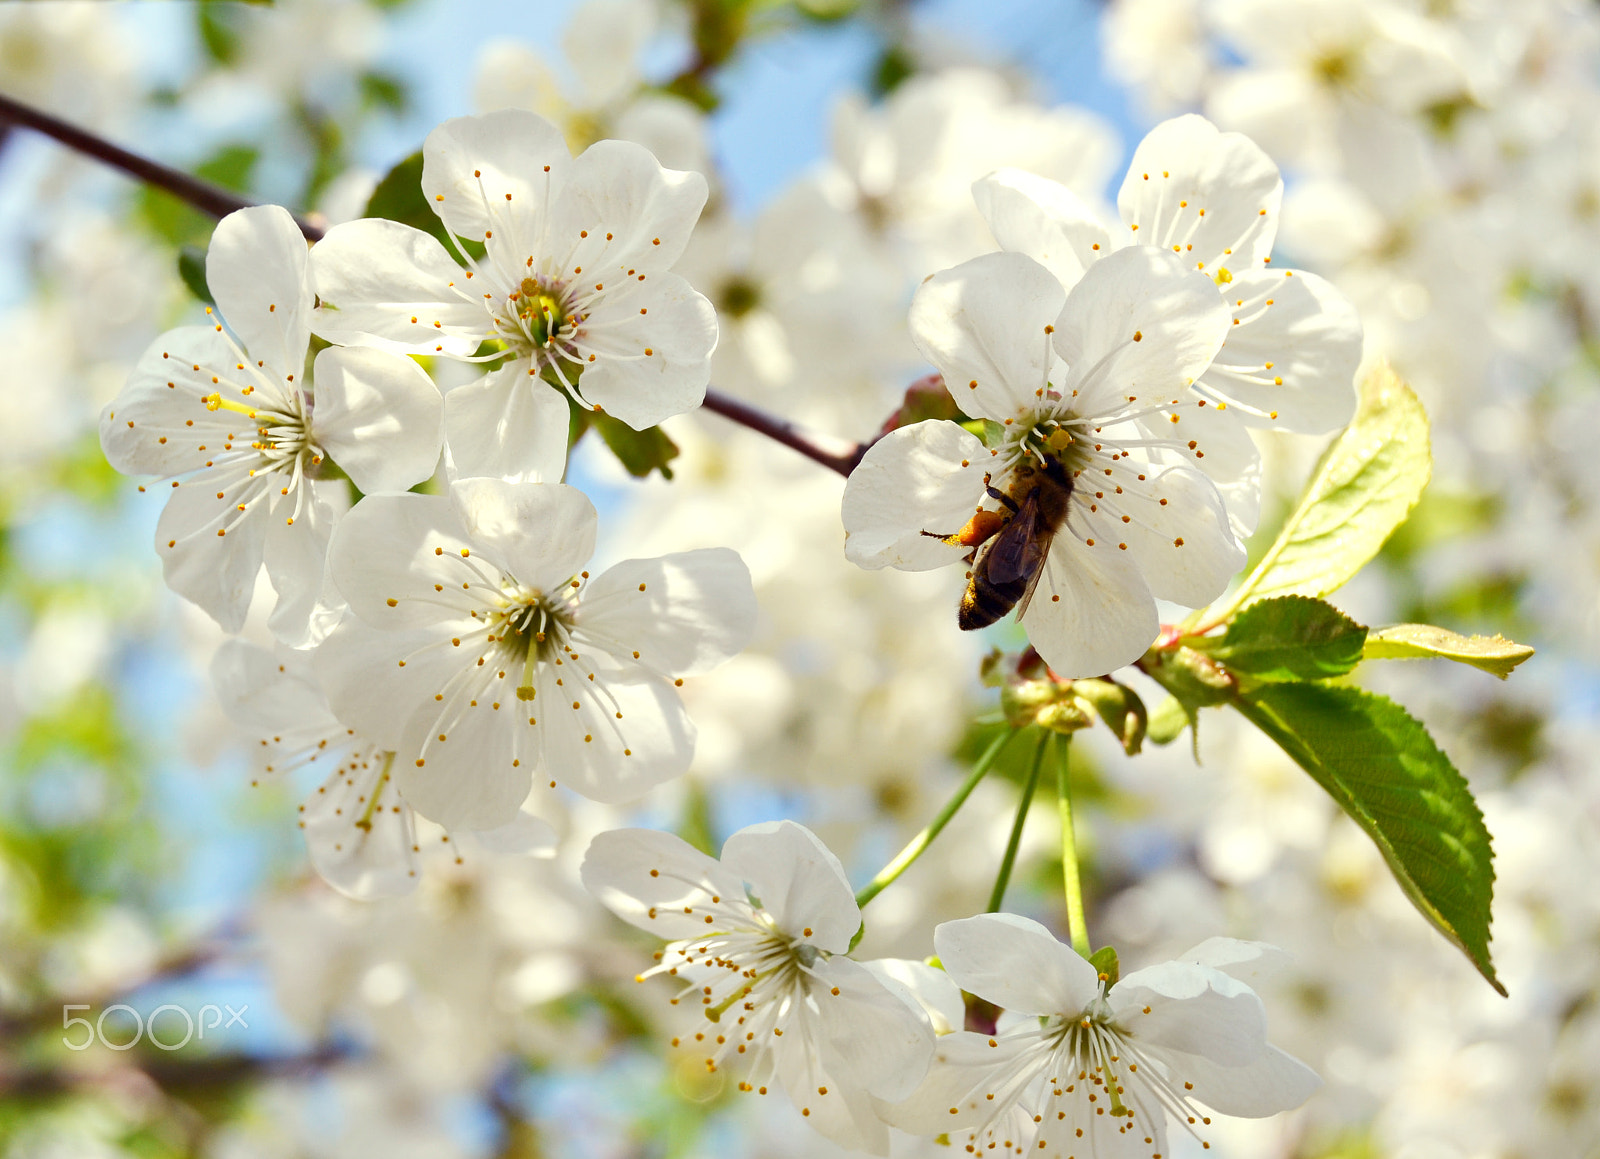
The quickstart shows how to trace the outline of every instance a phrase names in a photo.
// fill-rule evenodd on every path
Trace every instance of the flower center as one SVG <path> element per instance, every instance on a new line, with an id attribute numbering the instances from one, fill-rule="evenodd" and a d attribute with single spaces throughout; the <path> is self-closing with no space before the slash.
<path id="1" fill-rule="evenodd" d="M 517 287 L 507 295 L 503 308 L 495 314 L 495 328 L 500 337 L 517 353 L 531 357 L 542 367 L 560 360 L 576 361 L 577 357 L 572 345 L 578 319 L 568 307 L 568 296 L 564 286 L 539 276 L 523 277 Z"/>
<path id="2" fill-rule="evenodd" d="M 534 672 L 541 662 L 561 663 L 558 654 L 572 654 L 568 641 L 574 620 L 572 607 L 562 598 L 553 599 L 541 590 L 519 586 L 506 591 L 508 603 L 490 619 L 490 637 L 497 642 L 502 661 L 508 667 L 519 666 L 522 673 L 516 692 L 519 700 L 527 701 L 535 699 Z"/>

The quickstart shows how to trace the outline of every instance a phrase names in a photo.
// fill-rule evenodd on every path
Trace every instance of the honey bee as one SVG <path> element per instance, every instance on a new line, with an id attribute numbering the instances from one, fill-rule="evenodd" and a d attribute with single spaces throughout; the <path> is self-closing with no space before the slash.
<path id="1" fill-rule="evenodd" d="M 958 608 L 958 626 L 965 631 L 989 626 L 1015 608 L 1021 618 L 1042 575 L 1051 544 L 1067 520 L 1073 488 L 1072 477 L 1056 458 L 1045 456 L 1042 465 L 1019 470 L 1006 492 L 993 487 L 985 476 L 985 491 L 1000 503 L 1003 511 L 979 510 L 960 531 L 950 535 L 922 532 L 950 544 L 973 548 L 971 576 Z"/>

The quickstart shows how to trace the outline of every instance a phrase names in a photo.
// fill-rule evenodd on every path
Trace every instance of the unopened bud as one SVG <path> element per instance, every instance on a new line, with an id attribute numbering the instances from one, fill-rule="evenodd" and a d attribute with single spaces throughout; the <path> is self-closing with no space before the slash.
<path id="1" fill-rule="evenodd" d="M 1117 737 L 1128 755 L 1136 755 L 1140 750 L 1148 726 L 1148 715 L 1141 699 L 1133 690 L 1110 679 L 1085 679 L 1073 682 L 1073 690 L 1076 696 L 1088 703 Z"/>

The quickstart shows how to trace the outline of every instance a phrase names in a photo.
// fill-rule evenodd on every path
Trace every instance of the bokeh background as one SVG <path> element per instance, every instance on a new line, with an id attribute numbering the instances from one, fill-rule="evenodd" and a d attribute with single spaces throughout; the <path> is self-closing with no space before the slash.
<path id="1" fill-rule="evenodd" d="M 869 437 L 923 372 L 904 330 L 905 305 L 921 277 L 993 247 L 966 193 L 973 179 L 1004 163 L 1036 170 L 1109 207 L 1137 139 L 1163 116 L 1194 110 L 1251 135 L 1284 167 L 1288 188 L 1277 254 L 1338 283 L 1363 313 L 1369 365 L 1386 358 L 1417 388 L 1434 423 L 1435 478 L 1413 518 L 1335 602 L 1367 624 L 1419 621 L 1518 638 L 1541 651 L 1509 681 L 1428 662 L 1359 674 L 1422 718 L 1474 787 L 1496 839 L 1495 955 L 1511 997 L 1502 1000 L 1409 907 L 1368 842 L 1280 752 L 1219 712 L 1202 718 L 1199 738 L 1129 759 L 1103 734 L 1074 745 L 1075 772 L 1086 787 L 1091 933 L 1136 967 L 1221 932 L 1281 944 L 1296 962 L 1266 993 L 1275 1040 L 1319 1069 L 1327 1084 L 1302 1110 L 1264 1122 L 1217 1122 L 1208 1153 L 1243 1159 L 1520 1159 L 1600 1156 L 1600 664 L 1600 8 L 1583 0 L 620 0 L 510 2 L 283 0 L 277 3 L 0 3 L 0 91 L 250 196 L 339 221 L 360 215 L 374 184 L 443 118 L 517 104 L 556 119 L 576 151 L 603 135 L 628 136 L 711 178 L 713 200 L 680 269 L 720 307 L 715 386 L 837 436 Z M 687 687 L 702 734 L 694 774 L 627 811 L 570 800 L 552 860 L 438 855 L 413 897 L 365 904 L 340 897 L 308 870 L 295 804 L 317 778 L 264 779 L 213 697 L 206 669 L 222 637 L 205 615 L 164 591 L 151 541 L 160 501 L 107 467 L 95 419 L 154 335 L 199 314 L 179 257 L 204 252 L 210 220 L 22 129 L 0 145 L 0 905 L 0 1157 L 823 1156 L 837 1154 L 779 1101 L 749 1099 L 667 1061 L 668 988 L 630 982 L 650 950 L 577 887 L 575 868 L 590 833 L 627 823 L 667 827 L 710 849 L 741 824 L 787 815 L 816 827 L 862 883 L 932 814 L 984 740 L 993 697 L 976 678 L 983 649 L 1020 638 L 963 639 L 952 622 L 957 576 L 861 573 L 842 560 L 837 476 L 707 414 L 674 419 L 675 479 L 633 480 L 591 439 L 579 444 L 569 478 L 597 498 L 609 559 L 721 544 L 739 548 L 756 578 L 762 625 L 747 655 Z M 930 855 L 872 905 L 863 953 L 924 956 L 936 922 L 982 909 L 1016 799 L 1016 768 L 984 784 Z M 181 1050 L 62 1046 L 63 1005 L 249 1009 Z M 1009 905 L 1061 927 L 1053 808 L 1032 817 Z M 1318 441 L 1267 437 L 1266 539 L 1305 479 Z M 900 1138 L 897 1156 L 947 1155 L 939 1143 Z M 132 1021 L 113 1011 L 105 1036 L 125 1042 Z"/>

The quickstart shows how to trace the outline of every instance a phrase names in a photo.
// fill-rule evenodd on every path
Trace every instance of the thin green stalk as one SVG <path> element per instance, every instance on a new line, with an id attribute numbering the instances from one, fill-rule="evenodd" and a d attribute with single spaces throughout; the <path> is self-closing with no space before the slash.
<path id="1" fill-rule="evenodd" d="M 857 907 L 863 907 L 914 863 L 937 836 L 988 772 L 1001 752 L 1018 734 L 1018 729 L 1010 728 L 998 735 L 980 756 L 966 779 L 931 822 L 904 847 L 856 896 Z"/>
<path id="2" fill-rule="evenodd" d="M 1046 749 L 1055 734 L 1048 730 L 1042 730 L 1028 777 L 1024 785 L 1004 856 L 991 895 L 987 912 L 998 912 L 1001 908 L 1018 850 L 1027 815 L 1038 781 Z"/>
<path id="3" fill-rule="evenodd" d="M 1057 762 L 1058 798 L 1062 845 L 1063 873 L 1068 925 L 1071 943 L 1076 951 L 1087 960 L 1091 952 L 1087 931 L 1074 829 L 1068 750 L 1061 753 Z M 1070 746 L 1070 736 L 1063 743 Z"/>

